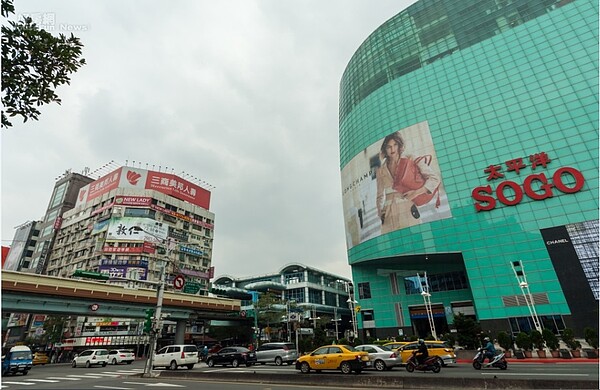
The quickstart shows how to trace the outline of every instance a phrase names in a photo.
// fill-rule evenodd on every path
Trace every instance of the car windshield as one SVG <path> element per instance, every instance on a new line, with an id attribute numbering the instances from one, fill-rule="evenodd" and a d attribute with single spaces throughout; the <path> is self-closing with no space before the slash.
<path id="1" fill-rule="evenodd" d="M 392 349 L 388 346 L 380 346 L 381 349 L 385 351 L 392 351 Z"/>
<path id="2" fill-rule="evenodd" d="M 27 351 L 15 351 L 17 352 L 13 352 L 12 355 L 14 360 L 24 360 L 31 359 L 32 357 L 31 352 Z"/>
<path id="3" fill-rule="evenodd" d="M 343 347 L 351 352 L 360 352 L 352 346 L 348 345 L 342 345 L 342 347 Z"/>

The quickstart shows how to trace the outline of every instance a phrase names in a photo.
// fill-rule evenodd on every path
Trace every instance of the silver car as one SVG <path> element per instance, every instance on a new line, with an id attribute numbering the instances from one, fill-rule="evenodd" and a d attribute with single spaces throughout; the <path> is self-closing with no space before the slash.
<path id="1" fill-rule="evenodd" d="M 383 346 L 371 344 L 367 344 L 363 345 L 355 346 L 355 350 L 367 352 L 369 354 L 369 358 L 372 363 L 372 367 L 379 371 L 390 370 L 394 367 L 399 366 L 402 364 L 401 356 L 388 347 L 387 346 Z"/>
<path id="2" fill-rule="evenodd" d="M 295 346 L 293 343 L 277 342 L 270 343 L 266 343 L 258 347 L 256 354 L 257 362 L 263 365 L 267 363 L 274 363 L 280 367 L 283 363 L 290 364 L 294 363 L 298 357 L 298 354 Z"/>

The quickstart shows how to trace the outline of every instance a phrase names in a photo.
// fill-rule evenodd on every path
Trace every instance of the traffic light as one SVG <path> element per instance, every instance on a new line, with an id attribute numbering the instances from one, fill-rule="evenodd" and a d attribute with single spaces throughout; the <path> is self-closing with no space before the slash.
<path id="1" fill-rule="evenodd" d="M 105 273 L 86 271 L 78 269 L 73 273 L 72 277 L 82 277 L 101 280 L 107 280 L 109 279 L 109 275 Z"/>
<path id="2" fill-rule="evenodd" d="M 154 314 L 155 310 L 153 309 L 146 309 L 145 312 L 146 316 L 145 317 L 144 328 L 144 332 L 149 333 L 151 332 L 152 328 Z"/>

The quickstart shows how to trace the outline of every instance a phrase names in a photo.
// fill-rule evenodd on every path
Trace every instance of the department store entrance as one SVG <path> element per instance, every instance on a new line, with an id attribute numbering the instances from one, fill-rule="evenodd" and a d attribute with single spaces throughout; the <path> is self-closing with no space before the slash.
<path id="1" fill-rule="evenodd" d="M 426 309 L 424 305 L 420 305 L 418 306 L 413 306 L 409 307 L 410 317 L 414 334 L 420 338 L 427 339 L 432 339 L 430 327 Z M 443 333 L 448 333 L 449 329 L 445 314 L 443 304 L 431 305 L 436 332 L 438 336 Z"/>

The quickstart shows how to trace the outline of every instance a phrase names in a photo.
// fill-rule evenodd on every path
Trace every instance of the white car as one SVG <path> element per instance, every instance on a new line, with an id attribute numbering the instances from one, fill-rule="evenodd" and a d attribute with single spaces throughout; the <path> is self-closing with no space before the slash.
<path id="1" fill-rule="evenodd" d="M 131 350 L 127 350 L 124 349 L 120 350 L 109 350 L 108 362 L 114 365 L 118 364 L 123 363 L 131 364 L 135 359 L 135 353 Z"/>
<path id="2" fill-rule="evenodd" d="M 170 345 L 164 347 L 157 352 L 154 356 L 152 365 L 152 369 L 159 367 L 165 367 L 171 370 L 175 370 L 180 366 L 185 366 L 191 370 L 198 361 L 198 348 L 194 345 Z"/>
<path id="3" fill-rule="evenodd" d="M 82 352 L 75 357 L 72 361 L 72 367 L 82 366 L 89 367 L 96 365 L 100 365 L 104 367 L 108 364 L 108 359 L 109 351 L 106 349 L 89 349 Z"/>

